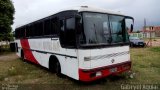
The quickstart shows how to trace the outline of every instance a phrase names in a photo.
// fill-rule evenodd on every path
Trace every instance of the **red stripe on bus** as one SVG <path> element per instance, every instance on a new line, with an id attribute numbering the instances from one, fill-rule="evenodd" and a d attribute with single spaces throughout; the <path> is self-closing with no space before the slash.
<path id="1" fill-rule="evenodd" d="M 118 64 L 105 67 L 99 68 L 94 69 L 87 71 L 83 69 L 79 69 L 79 80 L 81 81 L 88 82 L 96 80 L 102 78 L 106 77 L 110 75 L 115 75 L 119 74 L 123 72 L 129 71 L 131 68 L 131 61 L 127 61 L 129 62 L 120 63 Z M 96 76 L 97 71 L 98 72 L 101 72 L 101 75 L 100 76 Z M 117 69 L 115 72 L 111 72 L 110 70 L 115 68 Z"/>
<path id="2" fill-rule="evenodd" d="M 28 40 L 29 39 L 21 39 L 20 42 L 23 49 L 24 55 L 27 60 L 32 62 L 36 64 L 39 64 L 37 60 L 35 58 L 31 50 L 30 51 L 30 46 Z"/>

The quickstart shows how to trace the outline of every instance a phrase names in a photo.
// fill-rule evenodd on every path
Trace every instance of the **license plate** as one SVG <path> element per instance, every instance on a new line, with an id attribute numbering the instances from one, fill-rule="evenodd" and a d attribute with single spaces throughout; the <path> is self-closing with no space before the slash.
<path id="1" fill-rule="evenodd" d="M 110 72 L 112 73 L 117 72 L 117 68 L 114 68 L 110 69 Z"/>
<path id="2" fill-rule="evenodd" d="M 97 76 L 101 76 L 103 74 L 101 72 L 97 72 L 96 75 Z"/>

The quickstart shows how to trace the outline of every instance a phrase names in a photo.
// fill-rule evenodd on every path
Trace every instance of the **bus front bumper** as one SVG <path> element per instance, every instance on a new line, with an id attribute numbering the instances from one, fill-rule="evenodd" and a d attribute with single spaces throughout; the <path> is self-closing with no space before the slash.
<path id="1" fill-rule="evenodd" d="M 87 70 L 89 69 L 79 69 L 79 80 L 81 81 L 88 82 L 96 80 L 101 78 L 106 77 L 110 75 L 115 75 L 119 74 L 123 72 L 129 71 L 131 68 L 131 61 L 129 61 L 121 63 L 108 66 L 97 68 Z"/>

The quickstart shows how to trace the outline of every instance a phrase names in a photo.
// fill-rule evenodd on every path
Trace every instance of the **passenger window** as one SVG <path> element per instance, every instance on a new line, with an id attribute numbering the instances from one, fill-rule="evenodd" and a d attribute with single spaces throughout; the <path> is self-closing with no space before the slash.
<path id="1" fill-rule="evenodd" d="M 102 33 L 106 34 L 104 35 L 109 34 L 108 22 L 103 22 L 103 30 L 104 32 Z"/>
<path id="2" fill-rule="evenodd" d="M 75 47 L 76 43 L 76 39 L 75 28 L 75 18 L 69 18 L 65 20 L 61 20 L 60 23 L 61 30 L 60 33 L 60 37 L 61 41 L 60 39 L 62 47 L 67 47 L 65 48 L 69 47 L 70 48 Z"/>
<path id="3" fill-rule="evenodd" d="M 51 30 L 50 19 L 49 19 L 45 21 L 44 22 L 44 35 L 50 35 L 51 34 L 50 30 L 51 32 L 50 28 Z"/>
<path id="4" fill-rule="evenodd" d="M 67 19 L 66 22 L 66 29 L 69 30 L 74 30 L 75 28 L 75 19 L 73 18 L 69 18 L 71 19 Z"/>
<path id="5" fill-rule="evenodd" d="M 64 24 L 64 20 L 61 20 L 60 23 L 60 27 L 62 31 L 64 31 L 64 27 L 65 29 Z"/>
<path id="6" fill-rule="evenodd" d="M 52 18 L 51 21 L 51 35 L 58 36 L 59 30 L 59 21 L 58 20 L 60 19 L 56 18 Z"/>

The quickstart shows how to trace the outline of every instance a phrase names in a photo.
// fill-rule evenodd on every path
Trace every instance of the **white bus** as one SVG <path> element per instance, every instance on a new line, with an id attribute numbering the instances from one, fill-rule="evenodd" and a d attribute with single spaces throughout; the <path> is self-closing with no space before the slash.
<path id="1" fill-rule="evenodd" d="M 130 51 L 129 46 L 129 38 L 127 29 L 128 29 L 126 21 L 127 19 L 133 21 L 132 17 L 124 15 L 118 12 L 114 12 L 102 9 L 93 8 L 86 6 L 81 6 L 81 7 L 64 10 L 56 13 L 52 15 L 41 19 L 16 28 L 15 33 L 16 40 L 15 41 L 17 44 L 17 55 L 23 59 L 29 61 L 47 68 L 52 71 L 56 73 L 58 76 L 63 74 L 74 79 L 87 82 L 96 80 L 111 75 L 119 74 L 127 71 L 131 69 Z M 133 23 L 129 25 L 131 32 L 133 29 Z"/>

